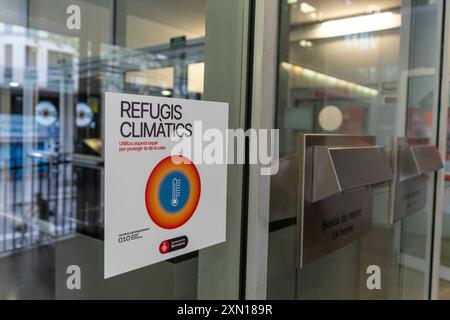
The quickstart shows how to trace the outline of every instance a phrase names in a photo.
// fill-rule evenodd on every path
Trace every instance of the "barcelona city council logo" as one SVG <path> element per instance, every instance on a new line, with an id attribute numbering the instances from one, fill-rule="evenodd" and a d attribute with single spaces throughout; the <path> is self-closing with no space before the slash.
<path id="1" fill-rule="evenodd" d="M 166 229 L 175 229 L 185 224 L 193 215 L 197 207 L 199 201 L 201 190 L 201 183 L 199 174 L 194 164 L 188 159 L 182 156 L 169 156 L 160 161 L 152 171 L 148 179 L 145 192 L 145 200 L 147 212 L 154 223 L 160 227 Z"/>

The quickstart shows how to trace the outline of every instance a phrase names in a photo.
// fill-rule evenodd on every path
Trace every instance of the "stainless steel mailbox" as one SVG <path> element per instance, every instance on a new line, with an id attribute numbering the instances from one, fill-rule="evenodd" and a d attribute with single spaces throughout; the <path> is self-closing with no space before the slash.
<path id="1" fill-rule="evenodd" d="M 337 135 L 303 134 L 299 138 L 299 168 L 298 172 L 299 190 L 297 221 L 298 229 L 299 265 L 302 267 L 326 254 L 331 252 L 361 237 L 370 231 L 372 219 L 372 197 L 371 186 L 392 180 L 392 173 L 386 152 L 383 147 L 375 145 L 375 138 L 371 136 L 351 135 Z"/>
<path id="2" fill-rule="evenodd" d="M 394 177 L 391 188 L 390 223 L 394 223 L 411 214 L 425 208 L 427 196 L 427 175 L 444 167 L 440 157 L 438 149 L 434 146 L 429 144 L 429 138 L 410 138 L 402 137 L 395 140 L 393 144 L 393 157 L 392 161 L 394 170 Z"/>
<path id="3" fill-rule="evenodd" d="M 389 163 L 384 147 L 372 146 L 345 147 L 313 146 L 314 159 L 313 174 L 313 197 L 312 202 L 317 202 L 338 193 L 356 188 L 378 183 L 392 179 L 392 173 L 389 167 Z"/>

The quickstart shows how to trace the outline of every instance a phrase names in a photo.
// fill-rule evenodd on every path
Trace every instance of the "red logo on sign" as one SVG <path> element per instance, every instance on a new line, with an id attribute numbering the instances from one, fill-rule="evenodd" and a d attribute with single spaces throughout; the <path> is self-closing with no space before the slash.
<path id="1" fill-rule="evenodd" d="M 167 240 L 166 240 L 162 242 L 161 243 L 159 247 L 159 250 L 161 254 L 165 254 L 169 252 L 170 250 L 170 242 Z"/>

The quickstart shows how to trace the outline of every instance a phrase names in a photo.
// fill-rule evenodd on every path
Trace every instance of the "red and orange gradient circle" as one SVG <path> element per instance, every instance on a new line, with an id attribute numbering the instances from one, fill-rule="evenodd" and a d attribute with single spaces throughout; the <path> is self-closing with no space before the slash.
<path id="1" fill-rule="evenodd" d="M 159 162 L 152 171 L 148 179 L 145 192 L 145 200 L 147 212 L 154 223 L 160 227 L 166 229 L 175 229 L 185 224 L 194 214 L 199 202 L 201 190 L 201 183 L 199 174 L 196 167 L 188 158 L 181 156 L 168 156 Z"/>

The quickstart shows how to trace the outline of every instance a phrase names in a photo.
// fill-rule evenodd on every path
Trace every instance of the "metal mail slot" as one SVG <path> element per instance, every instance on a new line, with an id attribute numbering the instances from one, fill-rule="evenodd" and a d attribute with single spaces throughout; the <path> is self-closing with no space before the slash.
<path id="1" fill-rule="evenodd" d="M 375 145 L 375 140 L 374 136 L 349 135 L 301 134 L 299 138 L 299 164 L 297 173 L 299 189 L 297 218 L 298 238 L 298 263 L 301 268 L 311 263 L 317 259 L 358 239 L 370 232 L 372 221 L 372 197 L 371 186 L 392 179 L 392 174 L 387 156 L 383 147 Z"/>
<path id="2" fill-rule="evenodd" d="M 427 174 L 432 173 L 444 167 L 440 157 L 438 149 L 434 146 L 429 144 L 429 138 L 407 138 L 403 137 L 397 139 L 394 143 L 393 150 L 395 151 L 393 155 L 394 178 L 391 187 L 391 199 L 390 222 L 394 223 L 411 214 L 425 208 L 427 196 Z"/>
<path id="3" fill-rule="evenodd" d="M 384 148 L 380 146 L 340 147 L 317 146 L 313 148 L 314 152 L 313 185 L 313 197 L 312 202 L 317 202 L 338 193 L 360 187 L 384 182 L 392 179 L 392 173 L 390 168 L 389 161 Z"/>
<path id="4" fill-rule="evenodd" d="M 431 145 L 419 146 L 411 146 L 410 148 L 414 158 L 417 168 L 418 174 L 424 174 L 433 172 L 443 168 L 443 164 L 440 157 L 439 152 L 436 146 Z"/>

